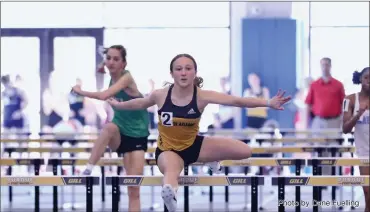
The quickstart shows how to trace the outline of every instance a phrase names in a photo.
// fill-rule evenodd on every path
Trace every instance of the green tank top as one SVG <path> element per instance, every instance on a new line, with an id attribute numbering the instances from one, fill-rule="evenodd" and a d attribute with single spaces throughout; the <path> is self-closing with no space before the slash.
<path id="1" fill-rule="evenodd" d="M 149 113 L 145 110 L 120 110 L 113 108 L 114 116 L 112 122 L 117 125 L 119 129 L 121 134 L 132 137 L 147 137 L 149 134 Z M 122 102 L 137 98 L 143 98 L 143 95 L 140 95 L 140 97 L 133 97 L 129 95 L 123 90 L 121 90 L 113 97 L 116 99 L 121 102 Z M 124 70 L 121 77 L 129 71 Z M 109 88 L 114 83 L 110 80 Z"/>

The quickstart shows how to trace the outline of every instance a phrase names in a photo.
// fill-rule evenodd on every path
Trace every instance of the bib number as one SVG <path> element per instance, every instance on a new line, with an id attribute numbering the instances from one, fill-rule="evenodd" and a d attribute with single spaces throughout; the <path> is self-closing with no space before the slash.
<path id="1" fill-rule="evenodd" d="M 173 126 L 173 113 L 171 112 L 162 112 L 161 115 L 161 120 L 163 125 L 166 126 Z"/>

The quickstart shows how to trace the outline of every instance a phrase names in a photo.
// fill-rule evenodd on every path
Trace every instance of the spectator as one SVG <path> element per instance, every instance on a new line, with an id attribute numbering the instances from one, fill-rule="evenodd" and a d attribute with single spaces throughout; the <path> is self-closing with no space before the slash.
<path id="1" fill-rule="evenodd" d="M 43 106 L 42 104 L 43 113 L 47 116 L 48 120 L 46 124 L 47 125 L 43 127 L 43 131 L 50 132 L 61 120 L 68 121 L 70 112 L 70 109 L 68 100 L 68 96 L 70 89 L 68 90 L 66 86 L 60 80 L 62 74 L 57 71 L 53 71 L 50 75 L 49 82 L 49 88 L 45 89 L 42 97 L 43 101 L 42 100 Z"/>
<path id="2" fill-rule="evenodd" d="M 233 109 L 232 107 L 220 105 L 218 109 L 218 113 L 213 113 L 214 119 L 214 123 L 207 128 L 210 129 L 216 129 L 214 128 L 220 129 L 218 128 L 227 129 L 232 129 L 234 128 L 234 124 Z M 222 77 L 220 80 L 221 92 L 227 94 L 231 95 L 230 81 L 229 81 L 228 77 Z"/>
<path id="3" fill-rule="evenodd" d="M 258 98 L 269 99 L 270 97 L 269 90 L 268 88 L 261 85 L 260 77 L 255 73 L 252 73 L 248 75 L 248 81 L 250 88 L 247 88 L 244 92 L 244 97 L 254 97 Z M 256 129 L 260 129 L 264 124 L 266 120 L 268 115 L 267 110 L 267 108 L 248 108 L 246 112 L 247 112 L 247 127 Z"/>
<path id="4" fill-rule="evenodd" d="M 24 91 L 14 86 L 14 83 L 11 82 L 9 74 L 1 77 L 1 83 L 5 86 L 1 96 L 3 103 L 4 107 L 2 112 L 3 114 L 3 125 L 5 133 L 11 131 L 9 130 L 14 130 L 18 133 L 22 132 L 24 128 L 24 111 L 27 105 L 28 105 L 28 101 L 24 92 Z"/>
<path id="5" fill-rule="evenodd" d="M 83 127 L 85 124 L 85 117 L 83 113 L 84 105 L 84 97 L 77 94 L 73 92 L 71 92 L 68 96 L 70 111 L 70 115 L 69 119 L 78 121 Z M 81 79 L 77 78 L 75 83 L 81 86 L 82 84 L 82 83 Z"/>
<path id="6" fill-rule="evenodd" d="M 322 77 L 315 81 L 310 85 L 309 91 L 307 96 L 305 102 L 309 107 L 309 112 L 313 115 L 312 125 L 312 129 L 326 129 L 331 128 L 340 129 L 341 121 L 340 117 L 341 115 L 341 109 L 343 100 L 345 96 L 344 88 L 343 84 L 339 81 L 332 77 L 331 72 L 331 58 L 324 58 L 320 61 L 322 72 Z"/>
<path id="7" fill-rule="evenodd" d="M 311 127 L 313 130 L 332 129 L 336 129 L 340 130 L 341 122 L 341 117 L 342 103 L 345 96 L 344 86 L 341 82 L 332 77 L 331 72 L 332 63 L 330 58 L 322 58 L 320 62 L 321 67 L 322 71 L 322 77 L 315 81 L 310 85 L 309 91 L 307 96 L 305 102 L 308 106 L 309 111 L 308 112 L 312 114 L 313 118 Z M 324 175 L 331 175 L 331 167 L 323 167 L 322 170 Z M 330 152 L 324 152 L 323 157 L 330 157 Z"/>

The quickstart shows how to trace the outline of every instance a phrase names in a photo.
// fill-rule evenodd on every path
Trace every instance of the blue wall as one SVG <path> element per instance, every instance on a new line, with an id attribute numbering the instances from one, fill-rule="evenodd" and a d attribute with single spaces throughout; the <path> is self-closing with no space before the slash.
<path id="1" fill-rule="evenodd" d="M 274 96 L 279 88 L 286 90 L 289 95 L 294 95 L 296 91 L 297 38 L 297 24 L 295 20 L 289 19 L 243 19 L 243 30 L 242 51 L 243 57 L 243 75 L 242 77 L 243 91 L 248 87 L 247 77 L 249 73 L 254 72 L 258 74 L 261 78 L 263 85 L 270 89 L 270 96 Z M 294 112 L 287 109 L 286 105 L 286 111 L 281 111 L 269 110 L 268 119 L 273 119 L 277 120 L 282 128 L 293 128 Z M 242 111 L 242 126 L 245 127 L 247 122 L 246 111 Z"/>

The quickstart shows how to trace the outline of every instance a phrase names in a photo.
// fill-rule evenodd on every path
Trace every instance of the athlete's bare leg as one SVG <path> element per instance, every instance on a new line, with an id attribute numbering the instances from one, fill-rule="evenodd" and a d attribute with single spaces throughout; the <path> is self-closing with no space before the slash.
<path id="1" fill-rule="evenodd" d="M 169 151 L 165 151 L 160 154 L 158 158 L 158 166 L 162 174 L 164 175 L 163 180 L 162 197 L 167 208 L 169 212 L 173 212 L 176 211 L 177 206 L 177 202 L 176 195 L 178 188 L 178 178 L 180 174 L 184 167 L 184 162 L 180 156 L 173 152 Z"/>
<path id="2" fill-rule="evenodd" d="M 199 162 L 211 162 L 223 160 L 240 160 L 249 158 L 252 154 L 252 149 L 245 143 L 239 140 L 234 139 L 230 138 L 218 137 L 204 137 L 204 138 L 198 159 Z"/>
<path id="3" fill-rule="evenodd" d="M 121 142 L 120 135 L 118 127 L 114 124 L 113 123 L 109 123 L 105 125 L 96 141 L 95 142 L 93 148 L 92 148 L 88 163 L 86 169 L 83 173 L 85 175 L 90 175 L 93 168 L 105 152 L 107 146 L 109 146 L 113 151 L 117 150 Z"/>
<path id="4" fill-rule="evenodd" d="M 143 171 L 145 163 L 145 152 L 142 150 L 138 151 L 129 152 L 124 154 L 124 166 L 126 170 L 127 175 L 143 175 Z M 128 187 L 129 207 L 129 212 L 134 212 L 141 211 L 140 202 L 140 187 L 138 186 L 130 186 Z"/>

